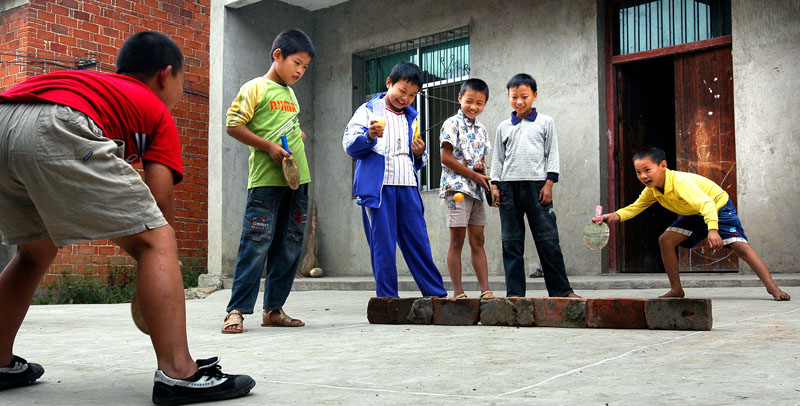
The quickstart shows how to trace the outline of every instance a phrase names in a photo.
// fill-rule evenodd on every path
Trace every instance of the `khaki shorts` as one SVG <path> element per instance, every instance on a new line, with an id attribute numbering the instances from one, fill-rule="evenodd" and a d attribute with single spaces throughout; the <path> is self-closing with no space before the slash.
<path id="1" fill-rule="evenodd" d="M 483 201 L 475 199 L 465 194 L 462 202 L 456 202 L 453 198 L 455 192 L 449 191 L 445 195 L 445 203 L 447 207 L 447 224 L 449 228 L 458 227 L 477 226 L 485 226 L 487 223 L 487 218 Z"/>
<path id="2" fill-rule="evenodd" d="M 87 116 L 66 106 L 51 104 L 0 103 L 0 232 L 3 236 L 3 243 L 15 245 L 50 237 L 57 247 L 83 241 L 100 240 L 135 234 L 167 224 L 150 191 L 136 170 L 122 159 L 124 149 L 121 142 L 103 137 L 102 132 Z"/>

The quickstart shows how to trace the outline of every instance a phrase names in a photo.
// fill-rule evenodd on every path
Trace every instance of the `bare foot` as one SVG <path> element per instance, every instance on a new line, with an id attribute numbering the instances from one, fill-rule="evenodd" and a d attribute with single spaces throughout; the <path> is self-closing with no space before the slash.
<path id="1" fill-rule="evenodd" d="M 683 298 L 685 295 L 683 289 L 677 289 L 679 290 L 674 289 L 670 289 L 668 292 L 658 297 L 661 298 L 673 298 L 671 297 L 679 298 Z"/>
<path id="2" fill-rule="evenodd" d="M 566 297 L 573 298 L 582 298 L 582 297 L 578 295 L 573 292 L 572 292 Z"/>
<path id="3" fill-rule="evenodd" d="M 774 300 L 779 301 L 789 301 L 792 297 L 786 292 L 777 287 L 776 287 L 771 290 L 768 289 L 768 293 L 770 293 L 774 298 Z"/>

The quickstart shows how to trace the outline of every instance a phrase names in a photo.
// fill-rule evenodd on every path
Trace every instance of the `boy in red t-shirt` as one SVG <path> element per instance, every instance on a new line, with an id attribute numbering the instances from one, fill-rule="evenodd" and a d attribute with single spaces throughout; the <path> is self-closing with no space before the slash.
<path id="1" fill-rule="evenodd" d="M 19 246 L 16 254 L 0 275 L 0 390 L 31 383 L 44 373 L 42 366 L 13 355 L 13 343 L 37 287 L 57 254 L 58 247 L 86 240 L 111 239 L 138 261 L 137 296 L 141 312 L 149 330 L 158 362 L 152 398 L 154 403 L 178 404 L 232 398 L 248 393 L 255 383 L 249 376 L 222 374 L 216 358 L 193 361 L 188 349 L 183 288 L 172 224 L 174 217 L 174 185 L 182 179 L 181 151 L 176 126 L 168 110 L 178 103 L 183 91 L 183 57 L 177 45 L 166 35 L 151 31 L 134 34 L 122 45 L 117 60 L 117 74 L 65 70 L 32 78 L 0 95 L 0 227 L 4 243 Z M 144 180 L 129 163 L 143 161 Z"/>

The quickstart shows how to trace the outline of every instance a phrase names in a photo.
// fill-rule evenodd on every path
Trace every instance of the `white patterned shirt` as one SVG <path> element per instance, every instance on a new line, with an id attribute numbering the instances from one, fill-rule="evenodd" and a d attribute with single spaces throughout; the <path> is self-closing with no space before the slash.
<path id="1" fill-rule="evenodd" d="M 491 146 L 487 131 L 484 125 L 476 120 L 472 121 L 459 109 L 458 113 L 443 122 L 440 140 L 440 147 L 446 143 L 451 143 L 453 156 L 461 163 L 472 169 L 476 163 L 483 162 L 485 168 L 485 159 L 491 150 Z M 447 191 L 461 192 L 478 200 L 483 200 L 482 187 L 446 166 L 443 163 L 439 198 L 444 198 Z"/>

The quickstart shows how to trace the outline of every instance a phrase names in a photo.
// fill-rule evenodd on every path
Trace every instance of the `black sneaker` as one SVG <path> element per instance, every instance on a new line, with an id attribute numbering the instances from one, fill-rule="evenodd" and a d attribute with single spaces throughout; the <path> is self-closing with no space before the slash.
<path id="1" fill-rule="evenodd" d="M 39 364 L 33 363 L 29 363 L 24 359 L 14 355 L 12 361 L 8 366 L 0 367 L 0 390 L 26 385 L 32 383 L 44 374 L 44 368 Z"/>
<path id="2" fill-rule="evenodd" d="M 193 375 L 185 379 L 177 379 L 169 377 L 161 370 L 157 370 L 155 374 L 152 402 L 159 405 L 180 405 L 190 403 L 228 399 L 237 397 L 247 394 L 255 385 L 255 381 L 248 375 L 230 375 L 222 372 L 218 357 L 196 360 L 199 367 L 198 371 Z"/>

